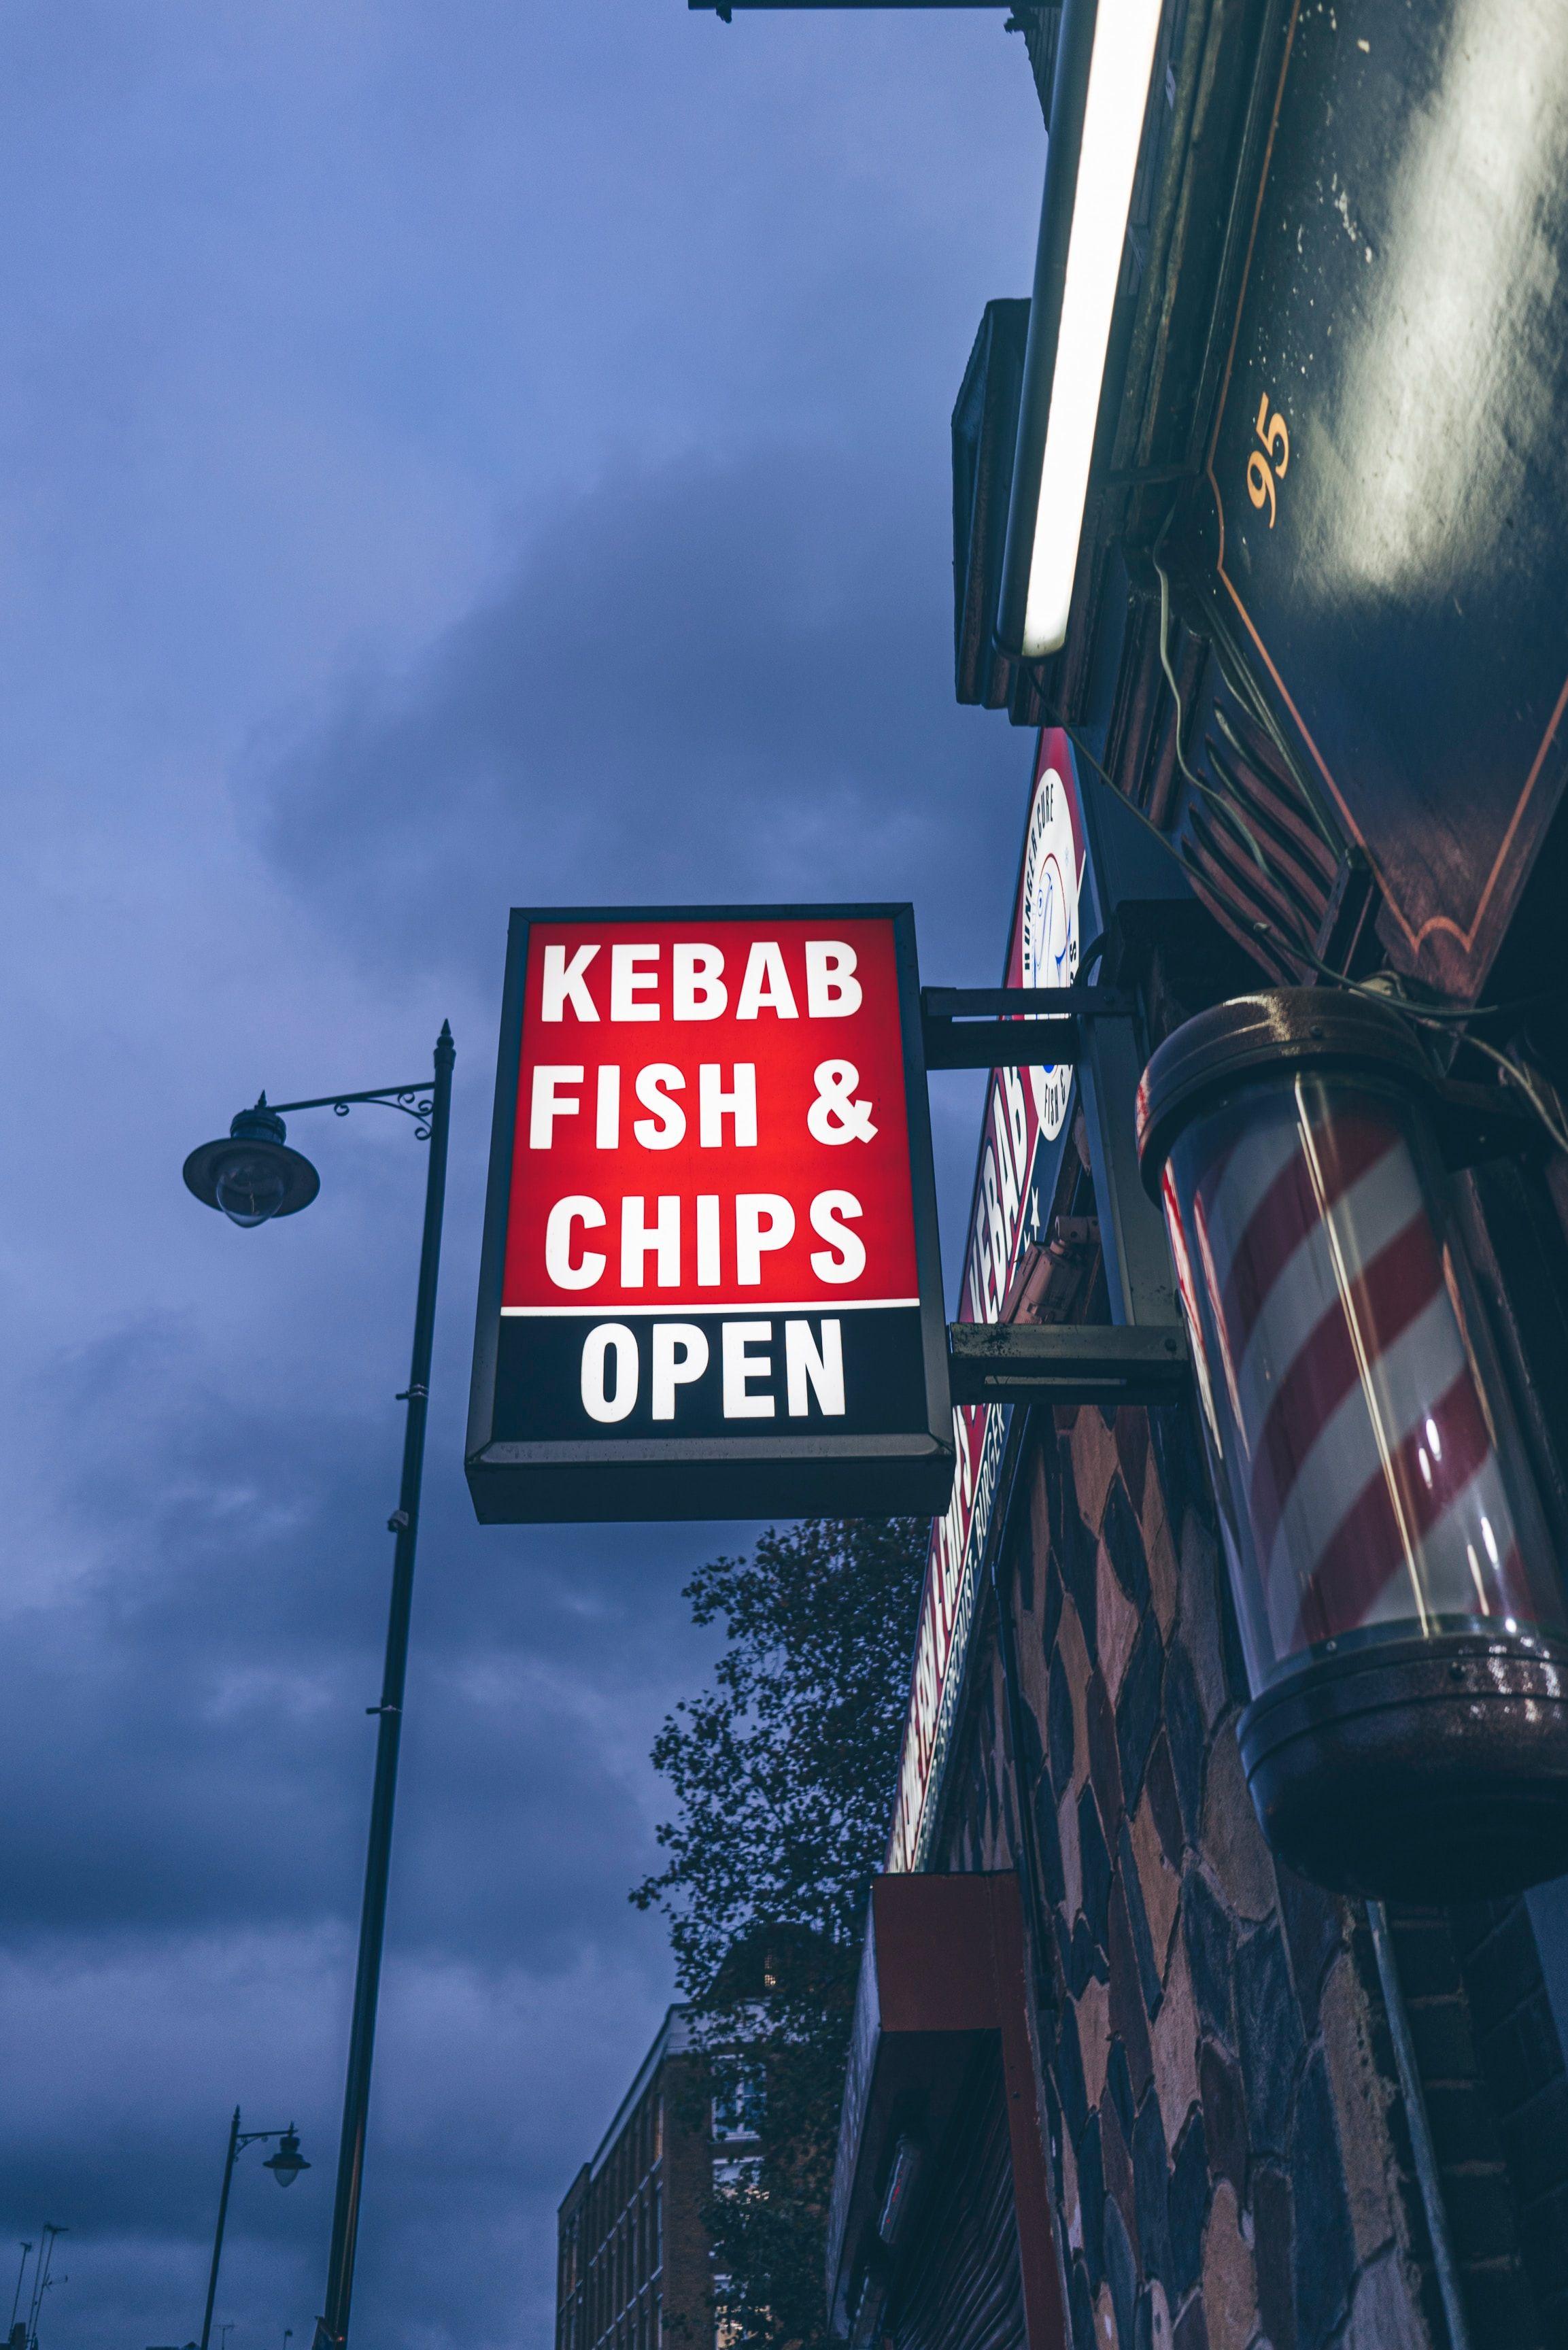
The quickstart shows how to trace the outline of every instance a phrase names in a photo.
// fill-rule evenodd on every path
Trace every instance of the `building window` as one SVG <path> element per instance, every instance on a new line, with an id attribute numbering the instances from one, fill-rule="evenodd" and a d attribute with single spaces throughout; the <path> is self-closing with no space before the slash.
<path id="1" fill-rule="evenodd" d="M 714 2350 L 730 2350 L 739 2337 L 740 2326 L 720 2308 L 715 2312 L 714 2331 Z M 729 2290 L 732 2281 L 728 2274 L 715 2270 L 712 2278 L 712 2288 L 715 2303 L 722 2303 Z"/>
<path id="2" fill-rule="evenodd" d="M 755 2137 L 761 2115 L 763 2087 L 760 2065 L 754 2061 L 732 2055 L 716 2059 L 713 2065 L 712 2134 L 716 2139 Z"/>
<path id="3" fill-rule="evenodd" d="M 712 2177 L 715 2189 L 722 2194 L 756 2191 L 759 2182 L 760 2158 L 755 2155 L 717 2158 L 712 2162 Z"/>

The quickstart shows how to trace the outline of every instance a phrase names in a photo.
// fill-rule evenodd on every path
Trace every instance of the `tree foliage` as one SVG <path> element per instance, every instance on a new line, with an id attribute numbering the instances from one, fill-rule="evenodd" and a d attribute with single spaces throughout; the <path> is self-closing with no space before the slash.
<path id="1" fill-rule="evenodd" d="M 666 1911 L 680 1988 L 692 2008 L 696 2043 L 721 2064 L 741 2049 L 762 2085 L 753 2176 L 716 2196 L 707 2216 L 715 2248 L 718 2311 L 731 2342 L 762 2350 L 814 2349 L 826 2338 L 822 2266 L 845 2063 L 869 1882 L 882 1862 L 904 1715 L 929 1523 L 923 1520 L 824 1520 L 767 1532 L 750 1558 L 722 1558 L 701 1569 L 686 1590 L 699 1626 L 722 1621 L 729 1636 L 711 1688 L 668 1717 L 652 1751 L 676 1797 L 677 1817 L 657 1832 L 668 1863 L 632 1893 L 635 1903 Z"/>

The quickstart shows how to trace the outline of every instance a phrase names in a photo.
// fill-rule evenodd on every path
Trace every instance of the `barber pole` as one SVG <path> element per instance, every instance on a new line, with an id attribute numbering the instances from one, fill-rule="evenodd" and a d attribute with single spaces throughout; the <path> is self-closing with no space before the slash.
<path id="1" fill-rule="evenodd" d="M 1568 1866 L 1568 1655 L 1563 1588 L 1471 1277 L 1454 1231 L 1430 1111 L 1441 1087 L 1411 1028 L 1376 1002 L 1283 990 L 1218 1007 L 1179 1029 L 1154 1056 L 1139 1091 L 1139 1135 L 1145 1180 L 1162 1201 L 1190 1333 L 1205 1429 L 1252 1698 L 1240 1734 L 1259 1814 L 1279 1849 L 1310 1875 L 1350 1889 L 1426 1898 L 1532 1881 Z"/>
<path id="2" fill-rule="evenodd" d="M 1534 1617 L 1495 1450 L 1411 1151 L 1394 1118 L 1376 1097 L 1307 1076 L 1258 1107 L 1220 1112 L 1204 1129 L 1218 1156 L 1193 1186 L 1191 1221 L 1231 1416 L 1236 1423 L 1273 1661 L 1378 1623 L 1447 1616 L 1506 1621 Z M 1175 1176 L 1168 1162 L 1161 1190 L 1169 1223 L 1181 1222 Z"/>

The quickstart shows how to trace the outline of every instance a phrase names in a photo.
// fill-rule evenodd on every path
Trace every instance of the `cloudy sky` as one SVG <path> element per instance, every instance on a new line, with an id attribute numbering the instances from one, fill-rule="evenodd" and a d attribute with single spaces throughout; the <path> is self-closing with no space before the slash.
<path id="1" fill-rule="evenodd" d="M 990 981 L 999 961 L 1030 747 L 1002 718 L 952 706 L 947 419 L 984 300 L 1027 290 L 1044 136 L 1021 45 L 992 13 L 695 16 L 667 0 L 16 0 L 0 27 L 0 263 L 7 360 L 0 373 L 0 934 L 10 1042 L 0 1253 L 5 1331 L 0 1847 L 0 2247 L 67 2223 L 41 2331 L 47 2350 L 138 2350 L 196 2333 L 229 2110 L 258 2128 L 297 2120 L 314 2169 L 282 2198 L 251 2153 L 236 2181 L 219 2317 L 233 2350 L 308 2345 L 325 2261 L 388 1571 L 423 1157 L 405 1121 L 375 1110 L 295 1124 L 324 1171 L 320 1202 L 296 1222 L 243 1235 L 189 1200 L 179 1164 L 245 1100 L 417 1078 L 443 1014 L 458 1037 L 454 1169 L 355 2332 L 387 2350 L 548 2343 L 555 2205 L 640 2058 L 670 1991 L 661 1927 L 627 1908 L 662 1806 L 646 1752 L 660 1716 L 707 1669 L 679 1594 L 691 1566 L 743 1528 L 477 1529 L 461 1480 L 461 1437 L 505 909 L 515 901 L 913 896 L 928 978 Z M 946 1079 L 936 1107 L 950 1234 L 964 1206 L 976 1107 L 971 1081 Z"/>

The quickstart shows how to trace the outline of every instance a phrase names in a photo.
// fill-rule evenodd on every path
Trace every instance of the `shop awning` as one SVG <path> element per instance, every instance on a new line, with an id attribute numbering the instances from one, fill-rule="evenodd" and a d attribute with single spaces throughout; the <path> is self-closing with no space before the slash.
<path id="1" fill-rule="evenodd" d="M 1029 2350 L 1064 2350 L 1064 2322 L 1028 2018 L 1026 1970 L 1018 1881 L 1007 1874 L 885 1875 L 874 1882 L 848 2064 L 828 2234 L 827 2288 L 833 2330 L 857 2342 L 875 2340 L 915 2210 L 940 2200 L 942 2147 L 981 2033 L 999 2035 Z"/>

